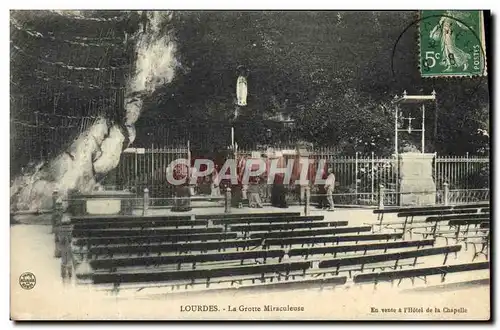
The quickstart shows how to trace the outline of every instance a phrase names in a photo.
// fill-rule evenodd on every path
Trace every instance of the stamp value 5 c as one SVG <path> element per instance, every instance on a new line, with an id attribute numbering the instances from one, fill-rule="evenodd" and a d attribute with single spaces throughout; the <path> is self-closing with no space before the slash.
<path id="1" fill-rule="evenodd" d="M 479 76 L 486 75 L 486 57 L 484 25 L 483 15 L 482 11 L 461 11 L 439 10 L 425 10 L 420 12 L 419 30 L 420 44 L 420 69 L 422 77 L 459 76 Z"/>

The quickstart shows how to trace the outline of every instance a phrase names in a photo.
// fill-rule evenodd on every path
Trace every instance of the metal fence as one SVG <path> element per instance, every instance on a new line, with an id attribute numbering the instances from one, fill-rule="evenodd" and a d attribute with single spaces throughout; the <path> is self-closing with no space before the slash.
<path id="1" fill-rule="evenodd" d="M 338 195 L 337 200 L 342 199 L 341 204 L 372 204 L 376 203 L 378 187 L 381 183 L 386 187 L 386 191 L 390 191 L 397 192 L 398 174 L 398 161 L 394 158 L 378 157 L 373 153 L 369 155 L 363 155 L 347 156 L 341 155 L 337 148 L 326 148 L 307 149 L 309 159 L 317 160 L 324 160 L 334 172 L 336 177 L 336 184 L 335 193 Z M 298 201 L 299 189 L 293 185 L 287 186 L 289 193 L 289 200 L 293 202 Z M 294 147 L 289 147 L 283 155 L 287 159 L 296 157 Z M 312 187 L 311 193 L 314 195 L 319 193 L 319 187 Z M 244 150 L 237 153 L 250 156 L 253 152 Z M 268 198 L 268 194 L 263 197 Z"/>
<path id="2" fill-rule="evenodd" d="M 126 189 L 135 192 L 141 197 L 145 188 L 149 190 L 151 196 L 158 198 L 169 198 L 175 196 L 175 187 L 167 182 L 167 170 L 168 166 L 173 160 L 182 158 L 186 159 L 189 157 L 188 146 L 171 147 L 155 148 L 153 145 L 152 148 L 131 148 L 127 149 L 123 152 L 118 166 L 113 172 L 109 174 L 106 183 L 107 185 L 111 185 L 119 189 Z"/>
<path id="3" fill-rule="evenodd" d="M 332 168 L 336 176 L 336 186 L 334 199 L 337 204 L 366 205 L 376 205 L 379 185 L 385 185 L 385 205 L 397 205 L 400 199 L 399 184 L 399 160 L 394 157 L 379 157 L 372 153 L 368 155 L 361 155 L 357 153 L 353 156 L 342 156 L 337 148 L 319 148 L 308 150 L 310 158 L 317 160 L 322 159 Z M 463 203 L 489 200 L 489 165 L 490 159 L 486 157 L 471 156 L 467 154 L 463 156 L 442 156 L 436 155 L 433 162 L 433 176 L 436 187 L 436 203 L 440 204 L 441 194 L 445 182 L 449 183 L 450 193 L 450 203 Z M 299 189 L 291 184 L 288 188 L 289 200 L 293 203 L 299 200 Z M 293 146 L 286 148 L 285 158 L 291 158 L 295 157 Z M 268 189 L 264 189 L 264 200 L 270 199 Z M 318 187 L 312 187 L 312 195 L 318 195 L 319 191 Z M 252 151 L 242 150 L 239 154 L 251 155 Z"/>
<path id="4" fill-rule="evenodd" d="M 458 204 L 464 204 L 477 202 L 490 201 L 490 193 L 489 189 L 456 189 L 454 190 L 450 190 L 448 198 L 449 200 L 449 204 L 453 205 Z"/>
<path id="5" fill-rule="evenodd" d="M 378 197 L 378 187 L 384 184 L 386 195 L 385 205 L 397 205 L 400 194 L 398 190 L 399 174 L 399 164 L 397 158 L 379 157 L 374 154 L 349 156 L 340 155 L 338 150 L 333 148 L 309 149 L 309 158 L 317 160 L 324 159 L 333 170 L 336 175 L 335 201 L 339 204 L 366 205 L 376 205 Z M 175 187 L 169 184 L 166 179 L 167 167 L 174 159 L 183 158 L 188 158 L 190 154 L 189 146 L 187 146 L 139 149 L 128 149 L 123 153 L 118 168 L 107 177 L 112 179 L 106 183 L 115 186 L 120 189 L 128 189 L 141 194 L 144 188 L 148 188 L 152 198 L 170 198 L 175 197 Z M 450 191 L 450 203 L 457 203 L 489 200 L 489 158 L 485 157 L 455 156 L 441 156 L 437 155 L 434 160 L 433 169 L 433 175 L 436 186 L 436 203 L 440 203 L 443 184 L 447 181 Z M 290 184 L 287 188 L 290 205 L 300 201 L 300 188 Z M 261 189 L 262 198 L 265 203 L 270 201 L 270 187 L 264 184 Z M 288 158 L 296 158 L 295 150 L 291 147 L 287 149 L 283 147 L 283 157 Z M 238 150 L 238 156 L 251 156 L 253 151 L 243 150 Z M 319 193 L 318 187 L 312 187 L 311 193 L 313 202 Z M 263 149 L 259 154 L 266 154 Z"/>
<path id="6" fill-rule="evenodd" d="M 489 181 L 490 171 L 489 167 L 490 159 L 486 157 L 469 156 L 469 153 L 464 156 L 436 156 L 434 163 L 434 178 L 438 189 L 442 187 L 445 182 L 449 183 L 450 189 L 481 189 L 489 187 Z"/>

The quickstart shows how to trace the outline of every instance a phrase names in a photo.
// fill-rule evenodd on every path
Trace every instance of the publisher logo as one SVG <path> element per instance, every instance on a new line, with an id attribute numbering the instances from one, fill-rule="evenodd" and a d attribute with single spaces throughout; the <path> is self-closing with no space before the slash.
<path id="1" fill-rule="evenodd" d="M 36 284 L 36 278 L 34 274 L 30 272 L 26 272 L 22 274 L 21 274 L 19 278 L 19 283 L 21 287 L 22 288 L 26 290 L 30 290 L 34 288 Z"/>

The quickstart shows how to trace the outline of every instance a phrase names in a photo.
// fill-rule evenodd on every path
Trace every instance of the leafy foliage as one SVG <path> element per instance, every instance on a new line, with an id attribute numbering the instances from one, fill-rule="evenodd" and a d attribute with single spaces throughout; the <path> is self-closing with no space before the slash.
<path id="1" fill-rule="evenodd" d="M 428 130 L 426 143 L 430 151 L 445 153 L 475 153 L 484 146 L 484 136 L 476 133 L 479 127 L 487 130 L 489 110 L 487 80 L 424 80 L 420 78 L 417 64 L 418 46 L 416 42 L 417 25 L 415 12 L 175 12 L 173 24 L 179 47 L 180 73 L 161 98 L 159 108 L 183 123 L 218 121 L 232 123 L 236 107 L 235 91 L 238 65 L 244 65 L 249 71 L 249 87 L 248 106 L 239 110 L 239 119 L 233 124 L 246 131 L 236 133 L 239 143 L 265 141 L 271 134 L 273 140 L 287 135 L 279 128 L 265 120 L 282 112 L 295 120 L 295 128 L 291 134 L 295 140 L 305 140 L 321 145 L 341 145 L 346 153 L 358 151 L 391 154 L 393 146 L 393 115 L 392 98 L 406 89 L 409 94 L 429 94 L 434 88 L 438 94 L 438 103 L 428 106 L 426 126 Z M 148 116 L 156 116 L 156 109 L 147 109 Z M 464 142 L 456 145 L 457 140 Z"/>
<path id="2" fill-rule="evenodd" d="M 178 50 L 179 67 L 173 82 L 160 88 L 145 103 L 142 115 L 137 124 L 137 145 L 166 144 L 172 135 L 160 132 L 199 132 L 191 141 L 217 148 L 227 144 L 230 126 L 234 126 L 237 141 L 239 145 L 275 142 L 288 139 L 309 141 L 319 145 L 338 145 L 347 153 L 373 151 L 380 155 L 392 153 L 393 140 L 393 96 L 407 90 L 408 94 L 428 94 L 434 89 L 437 93 L 438 102 L 428 106 L 426 126 L 428 131 L 426 144 L 429 152 L 437 151 L 442 154 L 488 153 L 489 137 L 482 132 L 489 132 L 489 101 L 487 79 L 421 79 L 418 69 L 416 12 L 347 12 L 317 11 L 311 12 L 289 11 L 284 12 L 175 11 L 171 22 L 165 22 L 165 32 L 173 28 Z M 144 23 L 141 15 L 134 13 L 118 13 L 109 11 L 100 15 L 107 16 L 125 15 L 129 18 L 112 23 L 96 23 L 83 20 L 74 21 L 60 18 L 51 20 L 31 14 L 28 27 L 45 34 L 73 40 L 75 36 L 102 39 L 102 43 L 113 43 L 112 47 L 93 47 L 64 51 L 62 42 L 46 42 L 39 47 L 37 39 L 18 32 L 15 38 L 36 57 L 49 54 L 51 61 L 76 61 L 80 65 L 127 65 L 134 56 L 121 40 L 141 28 Z M 34 70 L 41 66 L 50 78 L 97 85 L 110 79 L 90 76 L 59 77 L 60 73 L 49 71 L 50 67 L 30 61 L 19 55 L 12 57 L 12 72 L 18 72 L 19 80 L 26 75 L 26 81 L 19 81 L 19 93 L 34 95 L 29 106 L 43 112 L 54 111 L 52 97 L 61 93 L 76 96 L 67 98 L 72 102 L 61 107 L 60 113 L 82 116 L 90 114 L 87 99 L 99 98 L 100 89 L 86 93 L 85 89 L 63 86 L 59 83 L 37 81 L 28 85 Z M 241 65 L 248 69 L 248 106 L 240 109 L 236 105 L 237 67 Z M 294 129 L 287 128 L 269 119 L 281 114 L 296 120 Z M 33 99 L 42 93 L 39 86 L 49 86 L 49 99 L 43 102 Z M 408 144 L 414 141 L 408 136 Z M 115 78 L 120 85 L 122 79 Z"/>

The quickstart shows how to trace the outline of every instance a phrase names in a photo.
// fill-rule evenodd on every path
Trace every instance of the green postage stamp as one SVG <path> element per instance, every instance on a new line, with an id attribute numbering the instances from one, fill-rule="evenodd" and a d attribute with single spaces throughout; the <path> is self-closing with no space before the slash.
<path id="1" fill-rule="evenodd" d="M 486 75 L 486 57 L 484 23 L 482 11 L 461 11 L 439 10 L 425 10 L 420 12 L 419 28 L 420 46 L 420 69 L 422 77 L 459 76 L 479 76 Z"/>

